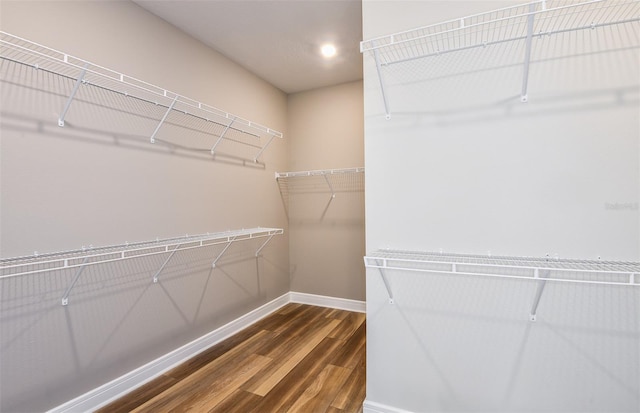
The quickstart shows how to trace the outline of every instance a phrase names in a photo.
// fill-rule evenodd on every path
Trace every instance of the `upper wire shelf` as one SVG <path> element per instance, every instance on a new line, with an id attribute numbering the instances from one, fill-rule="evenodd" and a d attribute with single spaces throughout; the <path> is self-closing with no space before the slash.
<path id="1" fill-rule="evenodd" d="M 522 53 L 514 57 L 516 61 L 509 61 L 508 65 L 517 62 L 523 66 L 522 80 L 520 98 L 525 103 L 528 99 L 528 88 L 529 66 L 531 62 L 532 39 L 543 39 L 553 35 L 577 31 L 593 30 L 603 27 L 640 22 L 640 2 L 636 0 L 539 0 L 531 2 L 503 8 L 375 38 L 360 42 L 360 52 L 372 55 L 375 61 L 387 117 L 390 118 L 390 109 L 385 89 L 386 84 L 385 73 L 390 67 L 402 63 L 421 61 L 447 54 L 494 46 L 506 43 L 519 42 L 524 44 Z M 464 66 L 463 72 L 470 69 L 489 66 L 499 58 L 487 52 L 487 62 L 478 62 L 483 58 L 476 55 L 472 66 Z M 431 72 L 431 68 L 420 68 L 423 73 Z"/>
<path id="2" fill-rule="evenodd" d="M 317 170 L 286 172 L 276 172 L 275 176 L 287 214 L 288 214 L 290 195 L 295 194 L 310 194 L 314 193 L 329 194 L 329 198 L 321 217 L 324 217 L 333 199 L 336 198 L 337 193 L 354 192 L 359 192 L 364 191 L 364 167 Z"/>
<path id="3" fill-rule="evenodd" d="M 302 171 L 288 172 L 276 172 L 275 176 L 278 181 L 278 179 L 289 178 L 301 177 L 320 176 L 335 175 L 346 174 L 351 174 L 364 173 L 364 167 L 356 167 L 354 168 L 331 169 L 319 170 Z"/>
<path id="4" fill-rule="evenodd" d="M 0 31 L 0 57 L 5 61 L 31 68 L 35 71 L 48 74 L 67 81 L 74 88 L 66 91 L 68 97 L 65 105 L 59 109 L 58 126 L 64 126 L 67 113 L 73 110 L 74 97 L 84 88 L 95 88 L 96 92 L 88 98 L 98 104 L 121 105 L 145 118 L 149 117 L 155 128 L 148 129 L 148 135 L 151 143 L 155 143 L 163 126 L 170 124 L 195 133 L 208 136 L 210 140 L 208 146 L 197 149 L 210 151 L 212 155 L 216 154 L 222 141 L 230 141 L 244 144 L 253 148 L 252 159 L 255 163 L 274 138 L 283 138 L 282 133 L 262 125 L 124 74 L 10 34 Z M 23 71 L 16 70 L 16 82 L 26 82 L 26 76 Z M 61 80 L 51 80 L 48 87 L 56 89 Z M 135 99 L 138 104 L 124 103 L 124 99 Z M 42 78 L 33 82 L 42 83 Z M 3 73 L 5 80 L 9 74 Z M 108 94 L 120 96 L 116 98 Z"/>

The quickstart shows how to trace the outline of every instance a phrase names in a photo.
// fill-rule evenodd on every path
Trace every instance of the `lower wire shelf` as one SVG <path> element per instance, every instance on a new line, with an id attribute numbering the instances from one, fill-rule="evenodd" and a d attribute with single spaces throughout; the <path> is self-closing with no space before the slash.
<path id="1" fill-rule="evenodd" d="M 530 320 L 535 322 L 538 304 L 545 286 L 547 282 L 559 282 L 640 287 L 640 262 L 585 260 L 500 256 L 489 256 L 394 250 L 379 250 L 364 257 L 365 267 L 379 270 L 388 294 L 390 304 L 394 304 L 394 297 L 384 271 L 394 270 L 452 275 L 460 275 L 532 280 L 537 282 L 537 288 L 530 314 Z"/>
<path id="2" fill-rule="evenodd" d="M 255 252 L 256 258 L 274 236 L 283 234 L 284 229 L 256 227 L 258 228 L 245 229 L 161 239 L 156 240 L 99 247 L 84 247 L 80 249 L 42 254 L 35 253 L 29 256 L 0 259 L 0 279 L 22 276 L 64 269 L 76 269 L 75 276 L 67 288 L 61 300 L 62 305 L 67 305 L 71 291 L 86 267 L 94 265 L 103 264 L 117 261 L 163 254 L 169 254 L 161 266 L 155 273 L 152 279 L 154 283 L 158 282 L 160 274 L 176 252 L 181 251 L 221 244 L 226 244 L 222 250 L 211 263 L 215 269 L 216 264 L 231 245 L 235 242 L 260 238 L 267 238 Z"/>

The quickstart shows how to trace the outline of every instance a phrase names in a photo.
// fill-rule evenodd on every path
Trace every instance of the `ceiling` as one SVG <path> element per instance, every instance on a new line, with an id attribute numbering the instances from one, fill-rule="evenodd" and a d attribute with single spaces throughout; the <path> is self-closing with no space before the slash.
<path id="1" fill-rule="evenodd" d="M 362 56 L 359 50 L 359 43 L 362 39 L 361 0 L 132 0 L 139 5 L 229 58 L 286 93 L 293 93 L 362 79 Z M 329 41 L 337 47 L 337 55 L 330 60 L 320 55 L 320 47 Z"/>

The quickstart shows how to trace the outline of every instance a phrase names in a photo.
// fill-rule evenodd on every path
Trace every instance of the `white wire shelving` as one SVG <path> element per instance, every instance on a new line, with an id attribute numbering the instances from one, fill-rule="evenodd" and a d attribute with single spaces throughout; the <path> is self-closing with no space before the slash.
<path id="1" fill-rule="evenodd" d="M 386 118 L 390 118 L 391 110 L 387 89 L 387 76 L 392 67 L 410 63 L 417 66 L 419 74 L 405 80 L 408 85 L 421 80 L 437 78 L 432 71 L 432 65 L 444 55 L 478 49 L 489 51 L 493 47 L 508 43 L 518 43 L 520 48 L 510 49 L 517 52 L 517 56 L 511 56 L 506 64 L 523 66 L 520 96 L 522 102 L 528 102 L 528 81 L 533 48 L 538 50 L 537 57 L 541 61 L 549 56 L 541 49 L 558 49 L 557 41 L 551 46 L 545 40 L 560 34 L 581 31 L 597 31 L 602 28 L 637 26 L 640 21 L 640 0 L 538 0 L 532 2 L 499 9 L 362 41 L 360 45 L 361 52 L 370 55 L 375 62 Z M 484 55 L 479 54 L 460 71 L 492 68 L 498 59 L 486 51 Z M 637 35 L 628 35 L 637 48 Z M 448 67 L 446 75 L 450 75 L 455 68 Z"/>
<path id="2" fill-rule="evenodd" d="M 157 283 L 163 270 L 177 252 L 216 245 L 224 244 L 224 248 L 218 254 L 212 262 L 213 268 L 232 244 L 236 242 L 262 238 L 267 238 L 255 252 L 256 258 L 274 236 L 283 234 L 283 228 L 258 228 L 245 229 L 161 239 L 156 240 L 98 247 L 90 246 L 75 250 L 40 254 L 36 253 L 28 256 L 0 259 L 0 280 L 7 278 L 43 273 L 59 270 L 75 270 L 75 276 L 67 288 L 61 300 L 62 305 L 68 305 L 69 295 L 85 268 L 96 265 L 137 258 L 168 254 L 162 265 L 155 272 L 152 278 L 153 283 Z"/>
<path id="3" fill-rule="evenodd" d="M 275 172 L 275 178 L 278 184 L 283 201 L 288 208 L 289 196 L 293 194 L 329 193 L 329 203 L 325 208 L 325 213 L 332 200 L 336 198 L 337 193 L 344 192 L 360 192 L 364 191 L 364 167 L 317 170 L 286 172 Z"/>
<path id="4" fill-rule="evenodd" d="M 223 142 L 245 145 L 254 153 L 250 156 L 255 163 L 275 138 L 283 138 L 282 133 L 267 127 L 200 102 L 132 77 L 2 31 L 0 31 L 0 57 L 3 64 L 0 68 L 3 81 L 22 84 L 31 89 L 38 88 L 48 92 L 66 96 L 65 103 L 58 110 L 57 125 L 64 128 L 68 116 L 74 113 L 74 102 L 88 102 L 100 108 L 108 108 L 132 114 L 144 120 L 149 142 L 172 142 L 179 146 L 184 141 L 197 141 L 198 146 L 191 149 L 210 153 L 215 156 Z M 185 135 L 193 135 L 189 140 Z"/>
<path id="5" fill-rule="evenodd" d="M 393 250 L 379 250 L 364 257 L 365 267 L 379 270 L 389 297 L 389 303 L 395 303 L 385 272 L 389 270 L 395 270 L 436 274 L 490 277 L 531 280 L 537 282 L 536 292 L 530 313 L 530 320 L 535 321 L 539 301 L 547 282 L 556 282 L 622 286 L 629 287 L 640 287 L 640 262 L 632 262 L 523 257 L 471 255 Z"/>

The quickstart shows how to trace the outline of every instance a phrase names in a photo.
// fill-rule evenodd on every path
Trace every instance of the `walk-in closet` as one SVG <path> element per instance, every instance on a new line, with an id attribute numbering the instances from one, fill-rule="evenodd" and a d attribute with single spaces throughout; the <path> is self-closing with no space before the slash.
<path id="1" fill-rule="evenodd" d="M 0 0 L 0 412 L 37 412 L 412 413 L 469 412 L 638 413 L 640 403 L 640 0 L 162 0 Z"/>

